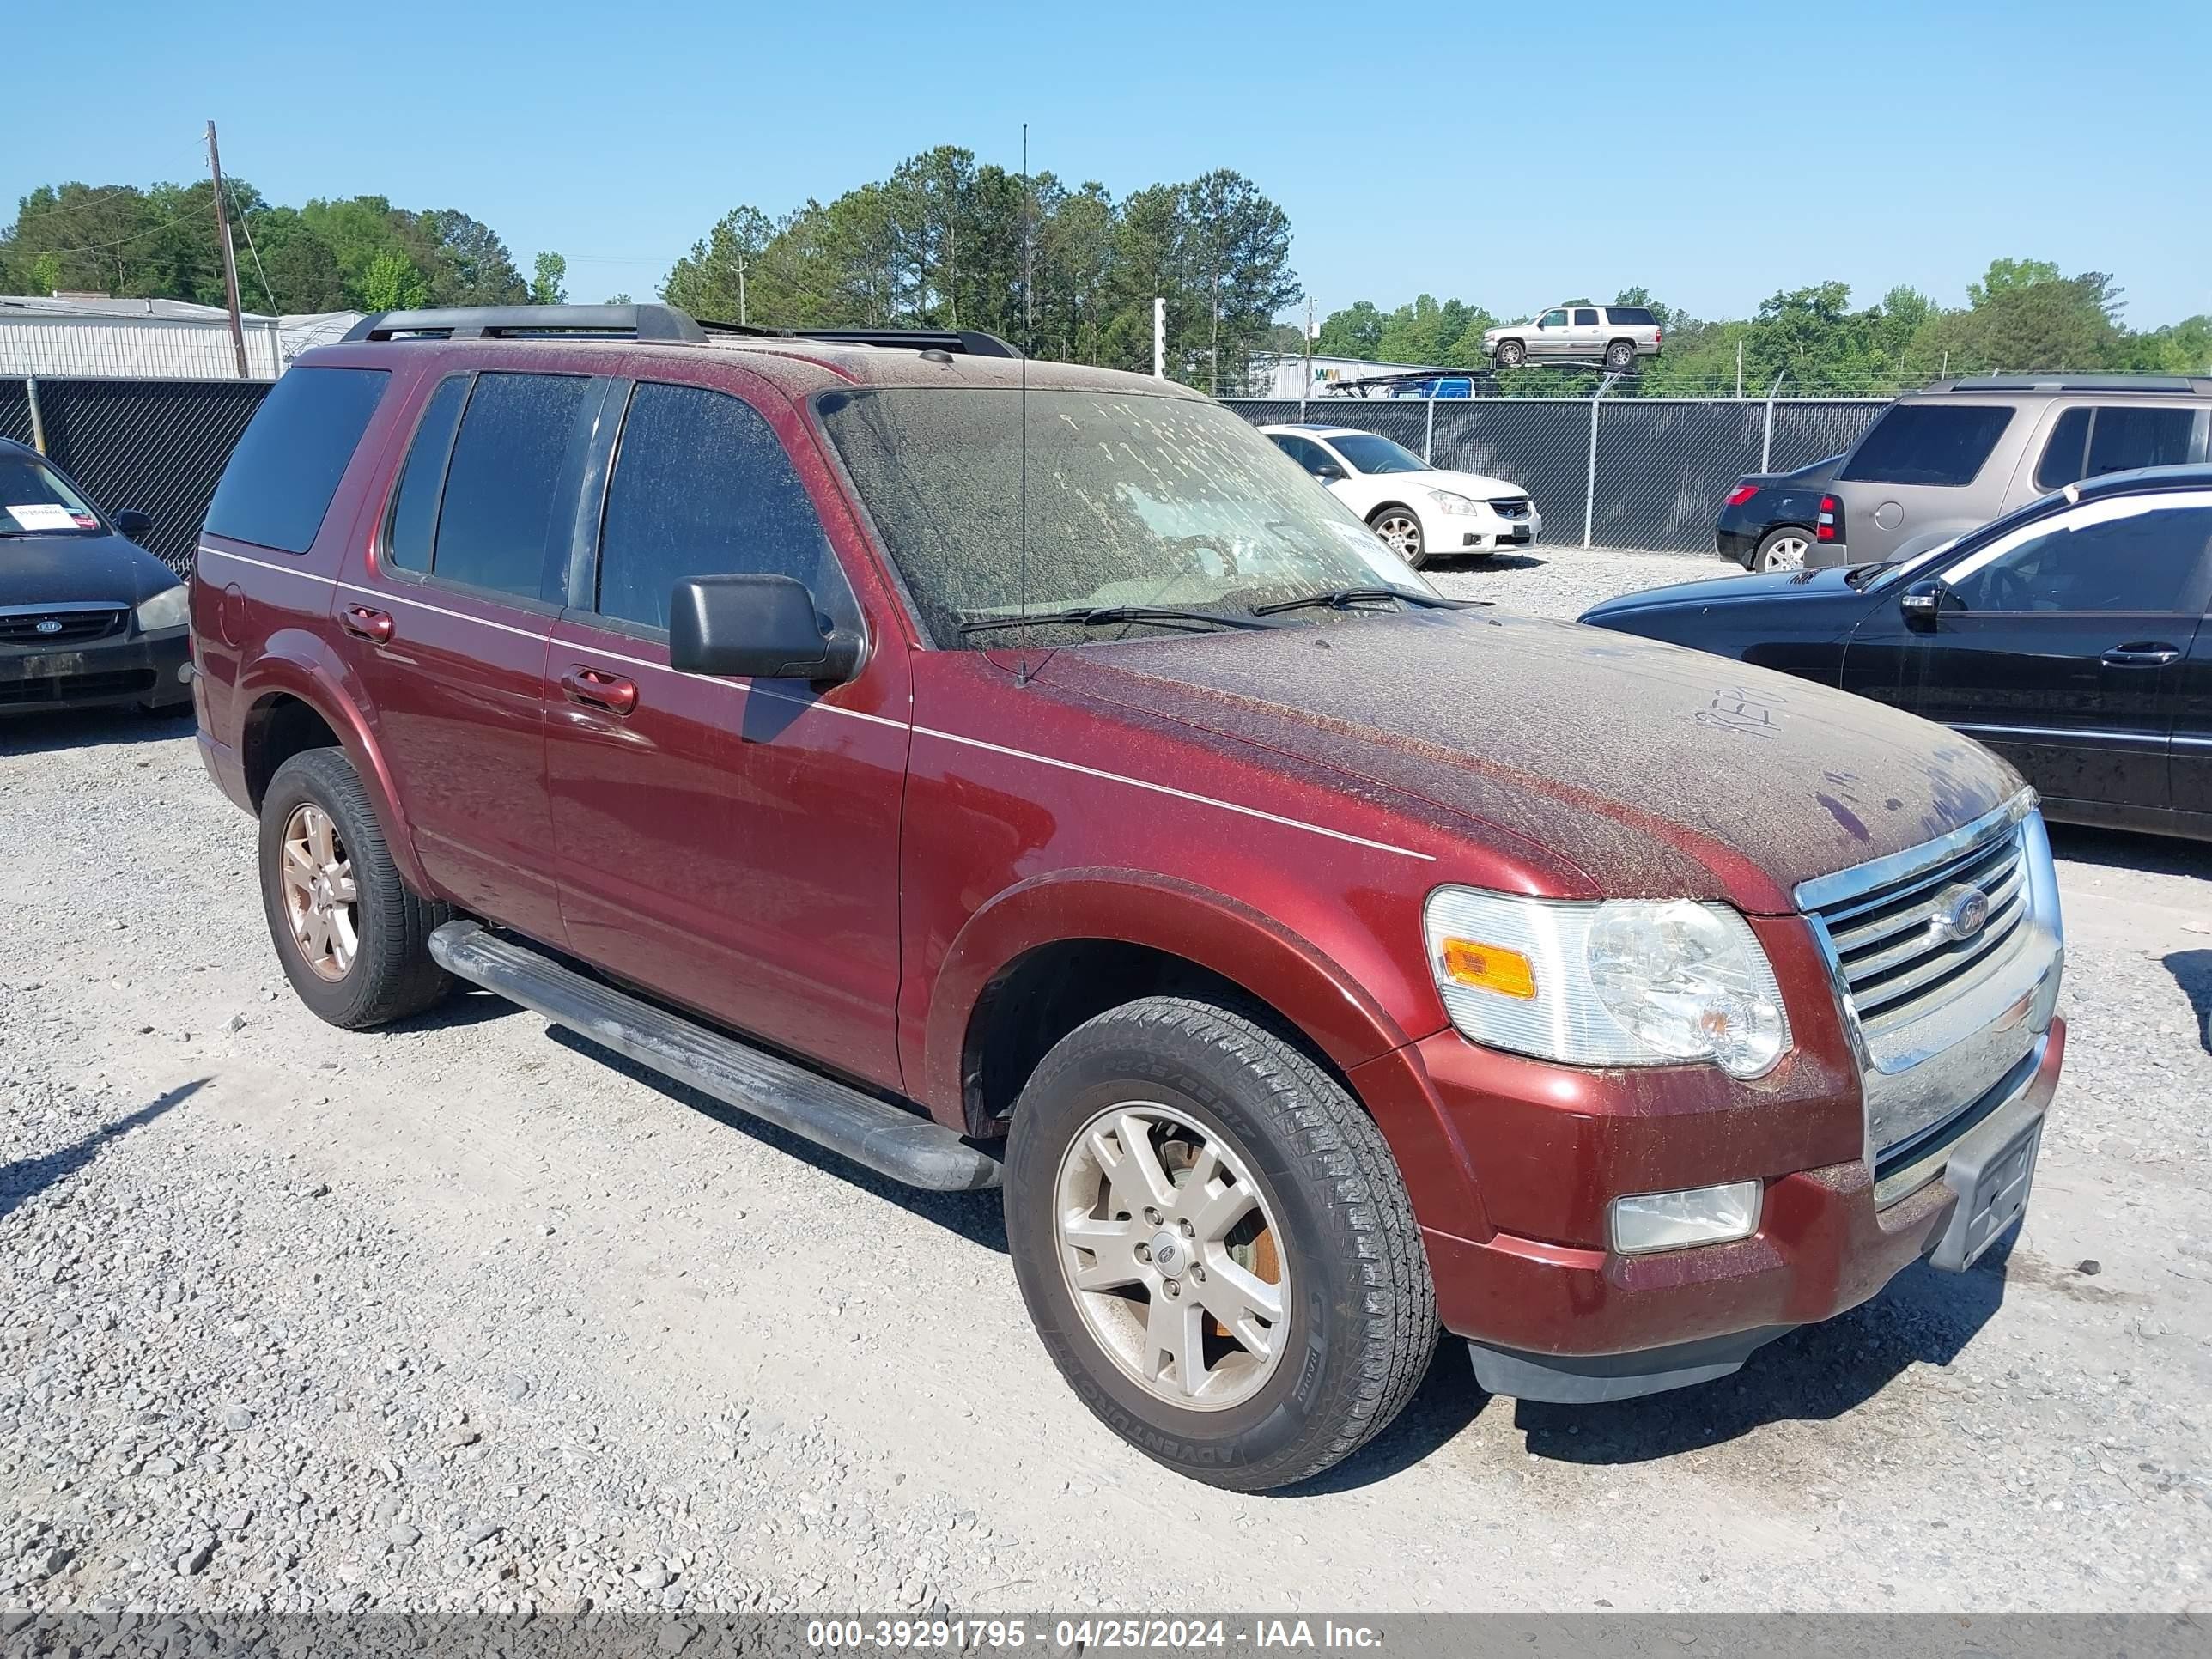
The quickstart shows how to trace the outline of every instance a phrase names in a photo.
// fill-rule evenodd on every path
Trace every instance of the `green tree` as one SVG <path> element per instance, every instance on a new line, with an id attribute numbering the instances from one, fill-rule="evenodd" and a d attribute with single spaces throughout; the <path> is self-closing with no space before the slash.
<path id="1" fill-rule="evenodd" d="M 394 250 L 374 255 L 356 286 L 362 309 L 371 312 L 411 309 L 426 305 L 429 295 L 428 283 L 404 254 Z"/>
<path id="2" fill-rule="evenodd" d="M 540 305 L 559 305 L 566 302 L 565 277 L 565 259 L 558 252 L 541 252 L 535 256 L 533 277 L 529 287 L 530 302 Z"/>

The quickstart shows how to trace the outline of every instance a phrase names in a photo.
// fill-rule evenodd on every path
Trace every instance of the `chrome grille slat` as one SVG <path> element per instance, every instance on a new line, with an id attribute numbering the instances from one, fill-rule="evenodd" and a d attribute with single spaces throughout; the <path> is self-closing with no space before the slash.
<path id="1" fill-rule="evenodd" d="M 1963 976 L 1963 971 L 1992 954 L 2008 937 L 2020 918 L 2018 907 L 2013 907 L 2002 917 L 1994 916 L 1975 939 L 1930 954 L 1917 966 L 1865 991 L 1854 988 L 1854 1002 L 1863 1021 L 1879 1022 L 1899 1000 Z"/>
<path id="2" fill-rule="evenodd" d="M 1869 954 L 1860 954 L 1870 939 L 1874 943 L 1911 928 L 1926 928 L 1925 912 L 1910 915 L 1893 925 L 1885 925 L 1881 932 L 1847 942 L 1844 935 L 1832 935 L 1847 976 L 1855 988 L 1890 968 L 1926 954 L 1929 948 L 1925 938 L 1907 938 Z M 2016 859 L 2002 880 L 1984 888 L 1990 902 L 1990 921 L 1985 926 L 1994 927 L 2003 906 L 2020 891 L 2024 877 Z"/>
<path id="3" fill-rule="evenodd" d="M 1843 937 L 1836 924 L 1870 915 L 1958 880 L 1970 880 L 1987 866 L 1999 862 L 2008 854 L 2016 860 L 2018 851 L 2016 835 L 1974 849 L 1934 869 L 1870 894 L 1823 909 L 1820 913 L 1840 946 Z"/>

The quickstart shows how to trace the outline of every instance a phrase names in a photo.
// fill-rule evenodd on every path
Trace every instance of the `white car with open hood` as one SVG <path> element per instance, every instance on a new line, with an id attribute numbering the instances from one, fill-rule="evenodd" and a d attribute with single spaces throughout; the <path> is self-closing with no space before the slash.
<path id="1" fill-rule="evenodd" d="M 1366 521 L 1381 538 L 1411 565 L 1419 566 L 1428 558 L 1449 555 L 1487 557 L 1501 549 L 1527 546 L 1541 530 L 1541 519 L 1526 489 L 1492 477 L 1432 467 L 1413 452 L 1380 434 L 1325 424 L 1264 426 L 1263 434 Z"/>

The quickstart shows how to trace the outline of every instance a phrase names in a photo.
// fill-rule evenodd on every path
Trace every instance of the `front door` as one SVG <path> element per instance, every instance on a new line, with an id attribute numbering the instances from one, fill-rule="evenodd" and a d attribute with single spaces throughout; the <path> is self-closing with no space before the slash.
<path id="1" fill-rule="evenodd" d="M 2206 549 L 2212 541 L 2212 490 L 2102 497 L 2033 521 L 1996 538 L 1966 547 L 1948 561 L 1934 622 L 1910 622 L 1897 607 L 1882 606 L 1860 627 L 1846 655 L 1845 688 L 1862 691 L 1875 664 L 1895 664 L 1891 702 L 1955 727 L 1999 750 L 2051 799 L 2157 810 L 2171 804 L 2169 744 L 2185 659 L 2193 647 L 2206 601 Z"/>
<path id="2" fill-rule="evenodd" d="M 1528 336 L 1528 356 L 1532 359 L 1556 360 L 1571 352 L 1568 313 L 1565 308 L 1557 308 L 1543 313 Z"/>
<path id="3" fill-rule="evenodd" d="M 574 472 L 596 383 L 580 375 L 460 373 L 443 380 L 426 401 L 386 515 L 370 550 L 333 594 L 333 615 L 421 861 L 440 893 L 474 913 L 552 944 L 562 940 L 544 765 L 545 668 L 559 538 L 574 519 Z"/>
<path id="4" fill-rule="evenodd" d="M 809 442 L 775 394 L 641 381 L 630 389 L 618 437 L 608 434 L 604 510 L 586 513 L 564 611 L 551 631 L 547 748 L 562 909 L 573 949 L 600 967 L 721 1023 L 889 1088 L 900 1086 L 894 1027 L 898 975 L 897 845 L 909 733 L 908 670 L 902 650 L 879 643 L 857 681 L 824 691 L 798 683 L 679 674 L 668 667 L 667 618 L 675 583 L 695 575 L 755 573 L 795 576 L 841 629 L 868 625 L 785 444 Z"/>

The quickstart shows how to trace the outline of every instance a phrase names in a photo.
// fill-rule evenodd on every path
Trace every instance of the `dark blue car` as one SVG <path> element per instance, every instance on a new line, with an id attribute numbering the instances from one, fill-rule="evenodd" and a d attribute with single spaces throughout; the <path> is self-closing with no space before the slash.
<path id="1" fill-rule="evenodd" d="M 68 476 L 26 446 L 0 439 L 0 716 L 71 707 L 133 704 L 156 712 L 191 702 L 186 586 L 174 572 L 131 539 L 150 532 L 151 520 L 134 511 L 106 516 Z"/>

